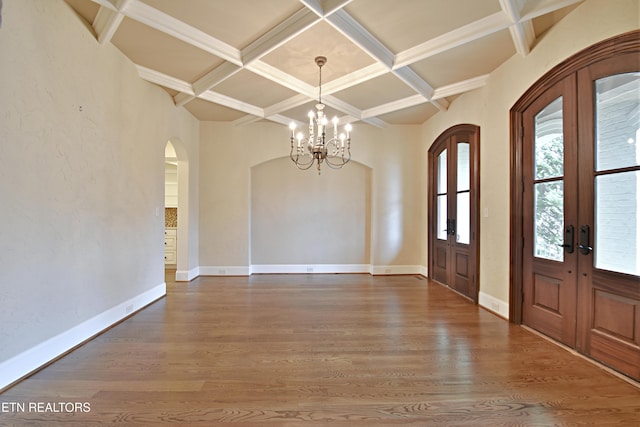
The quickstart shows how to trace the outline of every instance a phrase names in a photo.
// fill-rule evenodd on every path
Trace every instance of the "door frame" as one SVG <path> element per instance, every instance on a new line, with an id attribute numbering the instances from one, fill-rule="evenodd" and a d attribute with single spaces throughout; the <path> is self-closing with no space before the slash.
<path id="1" fill-rule="evenodd" d="M 558 82 L 586 67 L 603 60 L 627 53 L 640 53 L 640 29 L 627 33 L 621 34 L 595 44 L 571 56 L 550 70 L 533 84 L 514 105 L 510 111 L 510 173 L 510 272 L 509 319 L 510 323 L 522 324 L 523 320 L 524 281 L 523 276 L 523 244 L 524 240 L 523 223 L 523 192 L 524 188 L 523 173 L 523 134 L 524 130 L 523 119 L 524 110 L 536 99 Z"/>
<path id="2" fill-rule="evenodd" d="M 480 127 L 472 124 L 460 124 L 451 127 L 441 133 L 434 141 L 428 151 L 428 162 L 429 166 L 428 175 L 428 231 L 429 235 L 428 242 L 428 274 L 431 279 L 434 251 L 433 239 L 437 236 L 437 220 L 435 212 L 434 197 L 437 193 L 437 181 L 431 178 L 437 162 L 433 149 L 454 135 L 463 132 L 471 134 L 470 147 L 471 161 L 469 178 L 471 191 L 470 202 L 470 229 L 474 231 L 469 243 L 469 249 L 470 265 L 473 269 L 473 292 L 470 298 L 477 305 L 479 296 L 480 250 L 480 223 L 479 219 L 480 203 Z"/>

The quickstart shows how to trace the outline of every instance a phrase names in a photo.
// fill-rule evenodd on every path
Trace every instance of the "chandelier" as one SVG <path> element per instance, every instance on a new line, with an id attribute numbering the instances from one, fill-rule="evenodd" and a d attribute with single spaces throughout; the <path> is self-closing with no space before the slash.
<path id="1" fill-rule="evenodd" d="M 347 123 L 344 129 L 345 132 L 338 135 L 338 118 L 334 117 L 332 121 L 333 127 L 333 137 L 327 139 L 327 129 L 328 121 L 324 112 L 324 105 L 321 98 L 322 90 L 322 67 L 327 61 L 326 57 L 320 56 L 315 58 L 315 62 L 319 68 L 319 99 L 315 107 L 316 111 L 310 111 L 308 115 L 309 119 L 308 135 L 304 136 L 302 132 L 295 133 L 296 127 L 295 121 L 290 124 L 291 134 L 291 147 L 290 158 L 300 170 L 307 170 L 316 162 L 319 175 L 323 160 L 332 170 L 341 168 L 351 159 L 350 144 L 350 137 L 351 125 Z"/>

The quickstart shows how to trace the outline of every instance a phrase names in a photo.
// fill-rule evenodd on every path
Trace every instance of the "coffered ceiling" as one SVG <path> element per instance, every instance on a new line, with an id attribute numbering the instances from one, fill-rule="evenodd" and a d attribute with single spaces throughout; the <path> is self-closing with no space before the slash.
<path id="1" fill-rule="evenodd" d="M 315 56 L 325 56 L 328 60 L 322 71 L 322 99 L 329 117 L 337 115 L 343 123 L 360 121 L 379 127 L 395 124 L 420 124 L 440 110 L 445 110 L 458 94 L 483 87 L 489 73 L 513 55 L 528 55 L 545 32 L 579 4 L 580 0 L 65 0 L 87 24 L 101 45 L 112 43 L 136 65 L 140 77 L 165 89 L 177 105 L 183 106 L 201 121 L 232 121 L 238 125 L 263 120 L 287 124 L 293 120 L 303 123 L 319 97 L 319 70 L 314 61 Z"/>

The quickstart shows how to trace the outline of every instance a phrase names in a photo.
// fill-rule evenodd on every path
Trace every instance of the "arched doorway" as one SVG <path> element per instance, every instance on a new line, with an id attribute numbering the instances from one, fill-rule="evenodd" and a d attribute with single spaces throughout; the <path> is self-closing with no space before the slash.
<path id="1" fill-rule="evenodd" d="M 429 150 L 429 264 L 429 277 L 447 286 L 477 303 L 478 299 L 479 222 L 478 218 L 479 194 L 479 126 L 464 124 L 449 128 L 439 136 Z"/>
<path id="2" fill-rule="evenodd" d="M 197 276 L 197 265 L 192 267 L 191 264 L 196 264 L 195 260 L 190 260 L 189 207 L 189 160 L 183 142 L 173 137 L 165 145 L 165 227 L 165 236 L 170 236 L 165 242 L 165 256 L 166 264 L 175 270 L 175 281 L 188 281 Z M 174 254 L 170 252 L 175 248 L 175 257 L 171 258 Z"/>
<path id="3" fill-rule="evenodd" d="M 178 162 L 174 146 L 169 140 L 165 147 L 165 161 L 164 165 L 165 169 L 165 226 L 164 253 L 165 269 L 167 273 L 175 275 L 175 271 L 177 268 L 177 239 L 178 217 Z"/>
<path id="4" fill-rule="evenodd" d="M 570 347 L 636 379 L 640 379 L 640 326 L 638 314 L 640 309 L 640 249 L 637 237 L 640 230 L 640 114 L 640 32 L 634 31 L 594 45 L 571 57 L 553 69 L 532 86 L 511 109 L 512 136 L 511 207 L 511 275 L 510 318 L 512 322 L 524 324 Z"/>

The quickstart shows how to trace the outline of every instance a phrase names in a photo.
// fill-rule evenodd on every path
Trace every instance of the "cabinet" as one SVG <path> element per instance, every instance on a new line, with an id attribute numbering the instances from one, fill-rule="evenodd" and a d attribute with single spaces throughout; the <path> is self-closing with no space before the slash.
<path id="1" fill-rule="evenodd" d="M 165 243 L 164 241 L 165 248 L 165 265 L 175 265 L 177 258 L 177 230 L 174 228 L 165 228 Z"/>

